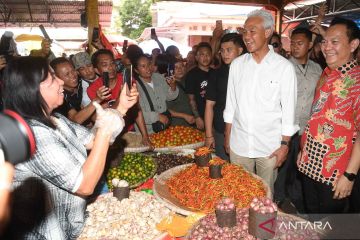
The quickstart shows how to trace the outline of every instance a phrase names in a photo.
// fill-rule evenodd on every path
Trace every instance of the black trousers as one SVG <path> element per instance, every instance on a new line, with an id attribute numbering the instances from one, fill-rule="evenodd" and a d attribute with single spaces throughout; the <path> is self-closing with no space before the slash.
<path id="1" fill-rule="evenodd" d="M 303 213 L 304 211 L 303 197 L 301 177 L 301 173 L 298 171 L 296 163 L 298 153 L 299 153 L 300 142 L 301 136 L 296 133 L 291 139 L 289 152 L 286 160 L 283 165 L 279 169 L 277 178 L 274 184 L 274 200 L 282 202 L 285 198 L 289 198 L 296 208 L 298 212 Z"/>
<path id="2" fill-rule="evenodd" d="M 350 207 L 349 212 L 352 213 L 360 213 L 360 171 L 359 171 L 355 180 L 352 192 L 350 198 Z"/>
<path id="3" fill-rule="evenodd" d="M 340 199 L 333 199 L 334 192 L 332 190 L 332 186 L 322 183 L 316 181 L 303 174 L 302 175 L 302 179 L 304 196 L 305 208 L 306 213 L 311 214 L 327 214 L 344 213 L 348 205 L 349 198 Z"/>

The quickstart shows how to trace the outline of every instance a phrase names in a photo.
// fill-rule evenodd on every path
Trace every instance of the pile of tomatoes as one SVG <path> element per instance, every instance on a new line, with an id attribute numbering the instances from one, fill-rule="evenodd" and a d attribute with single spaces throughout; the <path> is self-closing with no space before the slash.
<path id="1" fill-rule="evenodd" d="M 204 140 L 204 133 L 198 130 L 191 127 L 181 126 L 170 126 L 169 128 L 161 132 L 150 135 L 150 139 L 152 143 L 156 148 L 160 148 L 174 146 L 180 146 L 192 144 L 205 141 Z"/>

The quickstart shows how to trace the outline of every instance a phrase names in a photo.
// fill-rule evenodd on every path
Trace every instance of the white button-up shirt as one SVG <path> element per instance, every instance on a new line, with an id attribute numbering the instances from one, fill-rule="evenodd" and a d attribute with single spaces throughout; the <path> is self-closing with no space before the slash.
<path id="1" fill-rule="evenodd" d="M 232 62 L 230 68 L 227 92 L 226 107 L 223 114 L 225 123 L 232 123 L 230 139 L 230 147 L 233 152 L 238 155 L 251 158 L 266 157 L 270 155 L 280 146 L 282 135 L 287 136 L 291 136 L 300 129 L 295 123 L 295 114 L 297 91 L 297 85 L 295 71 L 293 65 L 287 60 L 274 52 L 272 46 L 269 46 L 270 50 L 262 60 L 260 64 L 256 63 L 251 54 L 246 54 L 239 57 Z"/>

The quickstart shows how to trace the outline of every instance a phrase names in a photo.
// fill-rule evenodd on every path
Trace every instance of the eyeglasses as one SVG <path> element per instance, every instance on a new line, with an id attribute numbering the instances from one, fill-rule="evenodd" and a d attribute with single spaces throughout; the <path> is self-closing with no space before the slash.
<path id="1" fill-rule="evenodd" d="M 280 43 L 276 42 L 275 42 L 271 44 L 273 47 L 274 48 L 278 48 L 280 45 Z"/>

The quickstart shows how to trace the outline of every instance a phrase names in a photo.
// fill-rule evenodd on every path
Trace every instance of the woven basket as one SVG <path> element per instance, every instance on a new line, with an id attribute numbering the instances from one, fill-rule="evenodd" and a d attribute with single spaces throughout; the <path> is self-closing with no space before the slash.
<path id="1" fill-rule="evenodd" d="M 124 152 L 127 153 L 140 153 L 145 152 L 151 149 L 150 148 L 149 146 L 145 146 L 143 147 L 133 147 L 135 148 L 128 147 L 124 148 Z"/>
<path id="2" fill-rule="evenodd" d="M 153 189 L 154 195 L 160 202 L 164 203 L 167 207 L 173 211 L 183 215 L 187 216 L 194 213 L 199 212 L 199 210 L 195 210 L 187 207 L 183 205 L 174 197 L 170 193 L 166 185 L 166 181 L 179 172 L 192 165 L 193 164 L 185 164 L 170 169 L 166 171 L 161 174 L 154 177 L 154 184 Z M 265 187 L 266 192 L 268 198 L 272 199 L 271 191 L 269 186 L 263 179 L 256 175 L 251 173 L 254 178 L 261 180 Z"/>
<path id="3" fill-rule="evenodd" d="M 192 144 L 191 144 L 179 146 L 172 146 L 160 148 L 155 148 L 154 151 L 157 152 L 165 152 L 178 150 L 187 149 L 194 149 L 204 146 L 205 142 L 200 142 Z"/>

